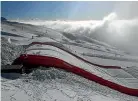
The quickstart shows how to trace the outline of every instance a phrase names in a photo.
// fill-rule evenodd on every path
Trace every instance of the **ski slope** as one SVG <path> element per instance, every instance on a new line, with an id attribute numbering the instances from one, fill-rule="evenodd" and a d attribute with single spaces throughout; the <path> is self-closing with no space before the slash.
<path id="1" fill-rule="evenodd" d="M 66 36 L 65 33 L 59 32 L 48 28 L 12 22 L 2 22 L 2 27 L 1 32 L 2 32 L 1 36 L 5 39 L 1 39 L 10 43 L 5 44 L 10 45 L 14 47 L 19 47 L 23 46 L 23 50 L 17 50 L 11 47 L 7 53 L 2 51 L 2 58 L 6 59 L 1 61 L 4 65 L 7 59 L 13 58 L 6 55 L 7 54 L 14 51 L 16 54 L 13 59 L 9 60 L 11 64 L 15 58 L 16 59 L 20 54 L 17 55 L 16 51 L 20 51 L 23 55 L 24 54 L 39 56 L 43 56 L 52 57 L 60 59 L 64 61 L 68 64 L 78 67 L 106 80 L 108 80 L 117 84 L 122 85 L 128 88 L 138 89 L 138 77 L 137 79 L 138 71 L 138 62 L 137 64 L 138 59 L 137 57 L 115 48 L 108 45 L 102 44 L 102 42 L 97 42 L 101 44 L 99 44 L 94 40 L 89 38 L 89 41 L 82 37 L 80 38 L 69 33 L 68 32 Z M 109 101 L 124 101 L 128 100 L 133 101 L 137 101 L 138 98 L 136 97 L 121 93 L 106 86 L 101 85 L 92 81 L 85 79 L 84 78 L 63 70 L 51 69 L 46 70 L 37 70 L 30 74 L 23 75 L 19 75 L 11 74 L 14 78 L 14 76 L 20 77 L 15 80 L 6 79 L 3 77 L 10 77 L 9 74 L 3 74 L 2 79 L 2 100 L 7 101 L 11 99 L 18 100 L 21 96 L 23 97 L 22 101 L 32 100 L 39 101 L 37 100 L 44 101 L 55 101 L 53 100 L 62 101 L 74 101 L 81 100 L 88 101 L 86 100 L 95 101 Z M 101 66 L 105 66 L 119 67 L 119 69 L 115 68 L 106 69 Z M 52 43 L 52 45 L 48 44 L 35 44 L 38 43 Z M 3 49 L 8 47 L 2 46 Z M 94 64 L 102 65 L 98 66 Z"/>

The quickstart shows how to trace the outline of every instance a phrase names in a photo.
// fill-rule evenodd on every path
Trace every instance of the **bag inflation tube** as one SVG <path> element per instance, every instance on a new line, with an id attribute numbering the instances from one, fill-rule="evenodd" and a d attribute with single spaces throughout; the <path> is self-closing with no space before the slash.
<path id="1" fill-rule="evenodd" d="M 87 79 L 95 82 L 108 87 L 110 88 L 126 94 L 134 96 L 138 96 L 138 89 L 137 89 L 126 87 L 122 85 L 120 85 L 116 83 L 106 80 L 105 79 L 98 76 L 89 72 L 84 70 L 84 69 L 81 68 L 68 63 L 63 60 L 53 57 L 47 56 L 32 55 L 26 54 L 28 55 L 22 54 L 21 56 L 14 60 L 13 64 L 23 64 L 25 66 L 29 66 L 27 67 L 28 69 L 33 67 L 34 66 L 39 66 L 50 67 L 54 67 L 58 69 L 62 69 L 73 73 L 83 77 Z"/>

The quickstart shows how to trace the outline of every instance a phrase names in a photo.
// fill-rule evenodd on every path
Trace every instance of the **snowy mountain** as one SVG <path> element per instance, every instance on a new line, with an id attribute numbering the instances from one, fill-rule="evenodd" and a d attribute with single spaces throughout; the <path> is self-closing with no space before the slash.
<path id="1" fill-rule="evenodd" d="M 105 79 L 127 87 L 134 88 L 138 89 L 138 57 L 130 54 L 126 52 L 111 46 L 107 44 L 85 36 L 79 36 L 75 34 L 58 31 L 42 26 L 38 26 L 16 22 L 2 21 L 1 28 L 1 51 L 2 65 L 10 64 L 18 57 L 22 54 L 41 55 L 51 56 L 56 58 L 61 59 L 68 63 L 79 67 L 96 75 Z M 23 101 L 138 101 L 138 98 L 133 96 L 127 95 L 95 82 L 84 78 L 75 74 L 66 71 L 61 69 L 57 69 L 52 67 L 50 68 L 46 68 L 42 67 L 36 70 L 29 74 L 15 74 L 17 73 L 12 74 L 2 73 L 2 101 L 8 101 L 12 100 Z M 103 66 L 114 66 L 122 68 L 120 69 L 108 69 L 100 68 Z M 32 42 L 48 43 L 47 45 L 41 44 L 32 44 Z"/>

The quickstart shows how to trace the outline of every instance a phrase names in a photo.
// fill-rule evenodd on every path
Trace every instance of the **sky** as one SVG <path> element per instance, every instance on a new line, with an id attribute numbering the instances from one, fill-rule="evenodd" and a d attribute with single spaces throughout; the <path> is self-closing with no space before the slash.
<path id="1" fill-rule="evenodd" d="M 34 19 L 34 18 L 50 20 L 58 20 L 56 19 L 65 20 L 100 20 L 105 16 L 109 14 L 113 10 L 116 3 L 117 2 L 109 1 L 105 2 L 91 1 L 88 2 L 88 1 L 67 1 L 30 1 L 2 1 L 1 4 L 1 14 L 2 16 L 7 18 L 8 19 L 18 19 L 16 18 L 23 19 Z"/>

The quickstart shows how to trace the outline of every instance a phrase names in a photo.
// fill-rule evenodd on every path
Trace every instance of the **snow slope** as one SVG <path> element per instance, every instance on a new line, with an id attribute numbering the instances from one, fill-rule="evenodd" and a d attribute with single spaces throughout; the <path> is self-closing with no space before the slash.
<path id="1" fill-rule="evenodd" d="M 129 72 L 128 76 L 129 75 L 137 80 L 138 57 L 137 57 L 115 48 L 104 44 L 102 42 L 98 42 L 92 39 L 87 38 L 82 36 L 81 38 L 74 35 L 70 33 L 64 33 L 60 32 L 44 27 L 40 26 L 36 26 L 24 24 L 13 22 L 8 22 L 4 21 L 6 22 L 2 22 L 1 34 L 2 38 L 2 64 L 12 63 L 15 58 L 19 56 L 19 54 L 26 52 L 29 53 L 40 54 L 47 53 L 50 55 L 58 56 L 60 58 L 64 58 L 69 61 L 75 65 L 81 66 L 89 64 L 82 62 L 75 63 L 81 60 L 75 60 L 74 57 L 59 49 L 51 46 L 39 45 L 33 45 L 28 48 L 27 44 L 28 45 L 33 42 L 54 42 L 60 45 L 66 47 L 70 51 L 83 58 L 91 62 L 98 63 L 96 64 L 119 66 L 128 72 Z M 54 100 L 61 101 L 105 101 L 124 101 L 128 100 L 133 101 L 138 101 L 137 97 L 126 95 L 114 90 L 83 78 L 74 74 L 66 72 L 62 70 L 52 69 L 54 68 L 50 68 L 45 70 L 41 69 L 35 70 L 33 73 L 24 75 L 11 74 L 2 74 L 2 101 L 18 100 L 27 101 L 56 101 Z M 103 71 L 113 74 L 114 71 L 115 75 L 118 71 L 107 70 L 109 71 Z M 98 69 L 92 71 L 100 73 Z M 104 77 L 109 77 L 106 73 Z M 138 83 L 136 81 L 135 85 L 136 87 Z M 128 83 L 124 83 L 122 84 L 129 85 Z M 87 69 L 91 70 L 93 69 L 89 69 L 87 65 Z M 17 77 L 15 80 L 14 76 Z M 19 99 L 22 97 L 24 99 Z"/>

